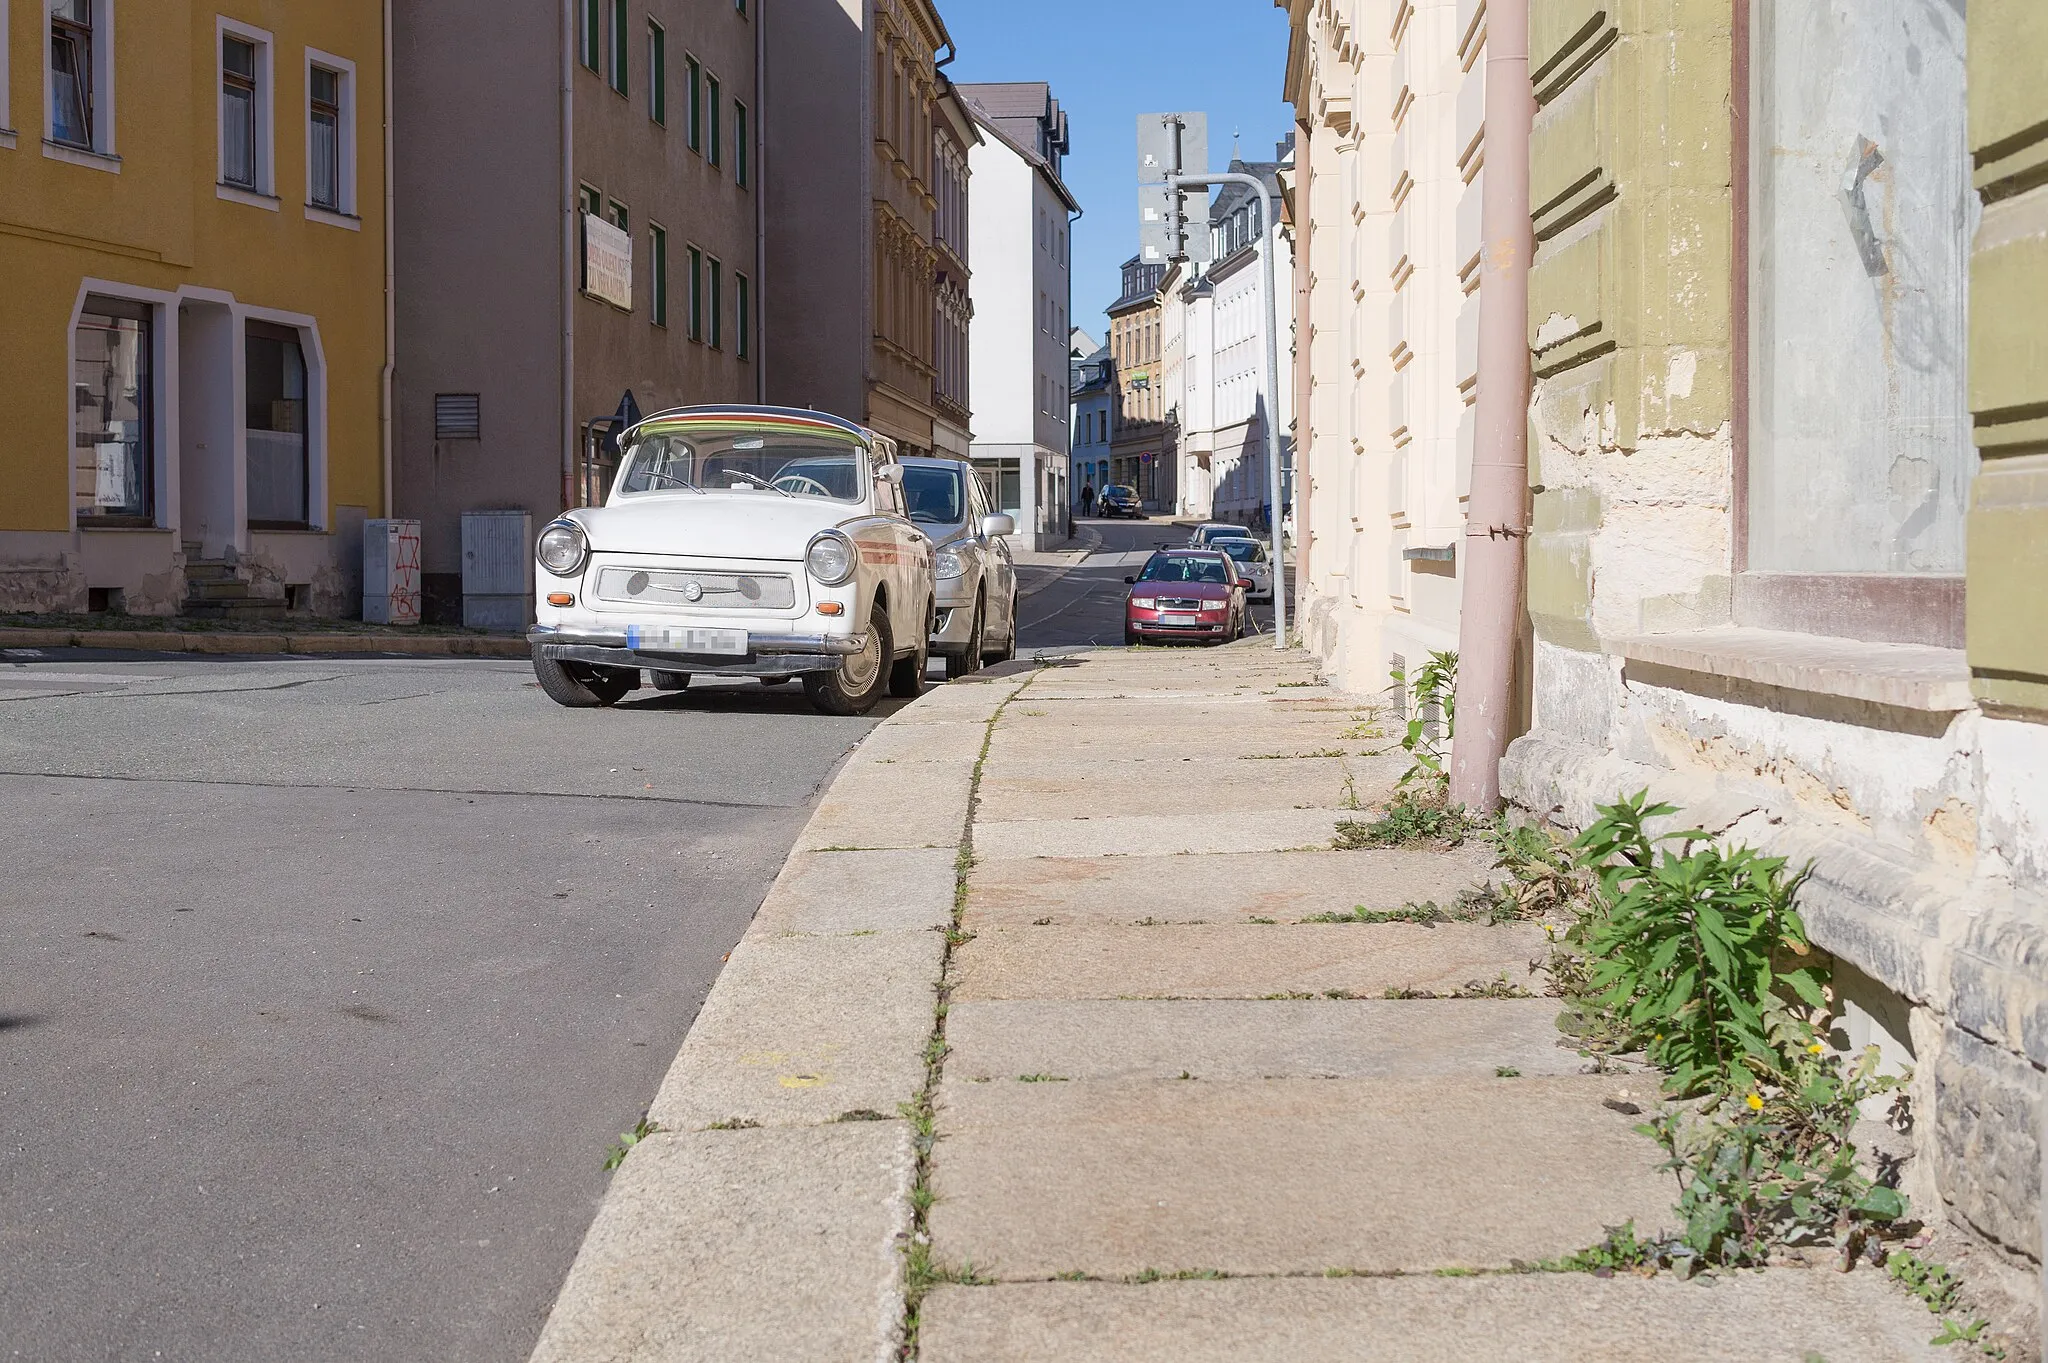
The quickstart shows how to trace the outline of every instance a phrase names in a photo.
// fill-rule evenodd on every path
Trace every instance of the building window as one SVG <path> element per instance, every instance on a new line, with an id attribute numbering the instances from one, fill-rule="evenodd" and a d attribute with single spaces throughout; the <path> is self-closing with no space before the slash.
<path id="1" fill-rule="evenodd" d="M 58 0 L 50 5 L 50 45 L 49 64 L 50 118 L 49 137 L 52 142 L 85 150 L 106 151 L 110 140 L 104 120 L 111 51 L 107 31 L 111 17 L 101 0 Z"/>
<path id="2" fill-rule="evenodd" d="M 707 281 L 708 343 L 712 349 L 722 348 L 723 337 L 722 314 L 723 275 L 721 262 L 715 258 L 706 258 Z"/>
<path id="3" fill-rule="evenodd" d="M 155 435 L 153 307 L 124 300 L 88 296 L 74 332 L 72 391 L 74 506 L 81 525 L 153 525 L 155 510 Z"/>
<path id="4" fill-rule="evenodd" d="M 688 321 L 687 334 L 692 341 L 703 340 L 703 265 L 704 257 L 700 249 L 693 246 L 687 249 L 687 267 L 689 276 L 687 281 Z"/>
<path id="5" fill-rule="evenodd" d="M 693 57 L 686 57 L 686 97 L 688 104 L 685 115 L 686 143 L 692 151 L 702 151 L 702 96 L 703 74 L 700 63 Z"/>
<path id="6" fill-rule="evenodd" d="M 610 83 L 613 90 L 621 96 L 629 95 L 629 41 L 628 0 L 612 0 L 611 21 Z"/>
<path id="7" fill-rule="evenodd" d="M 308 376 L 299 334 L 295 329 L 250 320 L 245 325 L 245 431 L 247 458 L 247 515 L 251 528 L 297 528 L 309 525 Z"/>
<path id="8" fill-rule="evenodd" d="M 748 4 L 747 0 L 734 0 L 736 12 L 743 18 L 748 15 Z"/>
<path id="9" fill-rule="evenodd" d="M 257 189 L 257 124 L 256 45 L 228 35 L 223 39 L 221 112 L 222 160 L 221 180 L 225 183 L 253 191 Z"/>
<path id="10" fill-rule="evenodd" d="M 707 156 L 711 165 L 718 166 L 721 162 L 721 82 L 716 76 L 707 76 L 705 84 L 707 124 Z"/>
<path id="11" fill-rule="evenodd" d="M 658 23 L 649 21 L 649 109 L 652 122 L 666 127 L 666 70 L 665 29 Z"/>
<path id="12" fill-rule="evenodd" d="M 611 223 L 622 231 L 630 231 L 630 219 L 628 209 L 616 200 L 611 200 L 606 217 Z"/>
<path id="13" fill-rule="evenodd" d="M 473 393 L 435 394 L 434 405 L 435 441 L 463 440 L 480 440 L 480 395 Z"/>
<path id="14" fill-rule="evenodd" d="M 309 53 L 308 82 L 308 204 L 334 213 L 353 213 L 355 209 L 353 111 L 354 67 L 319 54 Z"/>
<path id="15" fill-rule="evenodd" d="M 749 111 L 745 104 L 736 100 L 733 104 L 733 162 L 735 184 L 742 188 L 747 188 L 750 150 L 749 141 L 750 136 Z"/>
<path id="16" fill-rule="evenodd" d="M 667 233 L 659 225 L 650 226 L 651 284 L 651 300 L 650 315 L 653 325 L 666 328 L 668 321 Z"/>
<path id="17" fill-rule="evenodd" d="M 752 312 L 751 282 L 747 275 L 735 271 L 734 278 L 735 302 L 735 355 L 742 360 L 749 359 L 751 348 Z"/>
<path id="18" fill-rule="evenodd" d="M 579 0 L 580 12 L 579 35 L 579 58 L 582 65 L 594 72 L 599 70 L 602 47 L 600 0 Z"/>
<path id="19" fill-rule="evenodd" d="M 1735 623 L 1896 641 L 1961 643 L 1961 594 L 1969 489 L 1977 467 L 1965 373 L 1971 222 L 1956 206 L 1968 201 L 1964 19 L 1949 7 L 1877 9 L 1766 4 L 1755 8 L 1750 129 L 1748 392 L 1746 545 L 1738 542 Z M 1839 603 L 1853 594 L 1871 608 L 1846 611 Z M 1883 74 L 1915 71 L 1909 83 Z"/>

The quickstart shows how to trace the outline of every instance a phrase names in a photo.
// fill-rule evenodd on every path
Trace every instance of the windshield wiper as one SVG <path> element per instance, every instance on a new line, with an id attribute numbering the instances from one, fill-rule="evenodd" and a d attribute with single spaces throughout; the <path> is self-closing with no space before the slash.
<path id="1" fill-rule="evenodd" d="M 644 475 L 650 480 L 661 480 L 687 489 L 702 495 L 708 495 L 703 490 L 679 475 L 658 471 L 650 470 Z"/>
<path id="2" fill-rule="evenodd" d="M 763 489 L 775 491 L 782 495 L 793 499 L 795 494 L 771 482 L 743 470 L 735 469 L 727 469 L 722 476 L 743 478 L 752 484 Z"/>

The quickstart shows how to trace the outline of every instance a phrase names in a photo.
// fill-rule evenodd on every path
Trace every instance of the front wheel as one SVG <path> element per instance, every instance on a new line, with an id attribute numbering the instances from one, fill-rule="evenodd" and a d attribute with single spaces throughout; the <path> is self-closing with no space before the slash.
<path id="1" fill-rule="evenodd" d="M 588 708 L 614 705 L 639 684 L 638 670 L 564 661 L 548 657 L 536 646 L 533 655 L 533 665 L 537 680 L 544 693 L 558 704 L 573 708 Z"/>
<path id="2" fill-rule="evenodd" d="M 814 707 L 824 713 L 842 716 L 862 715 L 879 701 L 888 684 L 893 643 L 885 608 L 878 602 L 873 609 L 865 646 L 860 653 L 844 657 L 834 671 L 804 675 L 804 692 Z"/>
<path id="3" fill-rule="evenodd" d="M 691 682 L 690 674 L 683 672 L 653 670 L 648 674 L 655 690 L 667 692 L 678 692 L 686 690 Z"/>
<path id="4" fill-rule="evenodd" d="M 958 680 L 980 670 L 983 664 L 984 630 L 985 626 L 983 604 L 978 598 L 975 607 L 970 637 L 962 652 L 945 656 L 947 680 Z"/>

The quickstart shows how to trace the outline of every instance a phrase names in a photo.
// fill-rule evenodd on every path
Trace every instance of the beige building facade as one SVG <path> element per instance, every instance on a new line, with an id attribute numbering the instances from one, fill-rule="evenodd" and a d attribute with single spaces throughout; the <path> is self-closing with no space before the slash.
<path id="1" fill-rule="evenodd" d="M 1296 231 L 1296 545 L 1301 635 L 1346 686 L 1378 691 L 1392 671 L 1458 645 L 1461 542 L 1476 402 L 1479 217 L 1482 178 L 1484 5 L 1475 0 L 1292 0 L 1286 89 L 1298 118 L 1292 205 Z"/>
<path id="2" fill-rule="evenodd" d="M 1164 358 L 1165 301 L 1161 292 L 1167 267 L 1133 258 L 1122 266 L 1122 292 L 1107 310 L 1110 327 L 1109 347 L 1114 364 L 1116 390 L 1111 420 L 1110 484 L 1132 487 L 1148 511 L 1172 510 L 1175 505 L 1173 435 L 1168 425 Z"/>
<path id="3" fill-rule="evenodd" d="M 400 514 L 420 518 L 428 618 L 456 619 L 462 598 L 462 514 L 478 510 L 526 511 L 533 532 L 561 510 L 602 498 L 616 458 L 603 439 L 629 391 L 642 413 L 691 403 L 757 401 L 761 392 L 762 204 L 761 18 L 744 5 L 661 0 L 568 0 L 555 7 L 459 3 L 397 7 L 395 109 L 398 126 L 433 131 L 401 138 L 397 158 L 397 501 Z"/>

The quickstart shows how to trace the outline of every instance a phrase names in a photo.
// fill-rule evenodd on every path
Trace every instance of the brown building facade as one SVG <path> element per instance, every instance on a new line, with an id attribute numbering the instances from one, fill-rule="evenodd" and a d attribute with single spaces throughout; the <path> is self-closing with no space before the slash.
<path id="1" fill-rule="evenodd" d="M 766 370 L 769 402 L 816 408 L 863 422 L 898 441 L 906 454 L 932 451 L 947 425 L 965 429 L 960 403 L 942 417 L 939 379 L 940 302 L 953 286 L 934 233 L 944 167 L 939 151 L 949 116 L 938 107 L 951 94 L 937 66 L 952 41 L 930 0 L 780 0 L 764 9 L 768 65 L 766 251 L 766 322 L 779 342 Z"/>
<path id="2" fill-rule="evenodd" d="M 397 333 L 396 513 L 421 518 L 427 607 L 447 616 L 462 584 L 461 514 L 475 510 L 526 510 L 534 531 L 561 510 L 602 496 L 611 461 L 602 438 L 628 391 L 642 413 L 693 403 L 759 400 L 761 389 L 762 102 L 757 91 L 763 36 L 754 5 L 673 0 L 570 0 L 559 6 L 505 6 L 472 0 L 398 8 L 394 47 L 395 124 L 409 130 L 396 149 Z"/>
<path id="3" fill-rule="evenodd" d="M 1122 293 L 1107 311 L 1110 321 L 1109 349 L 1114 360 L 1117 388 L 1112 409 L 1110 482 L 1134 488 L 1143 502 L 1154 509 L 1171 504 L 1173 494 L 1162 378 L 1162 302 L 1159 292 L 1166 268 L 1160 264 L 1146 265 L 1136 256 L 1122 267 Z"/>

